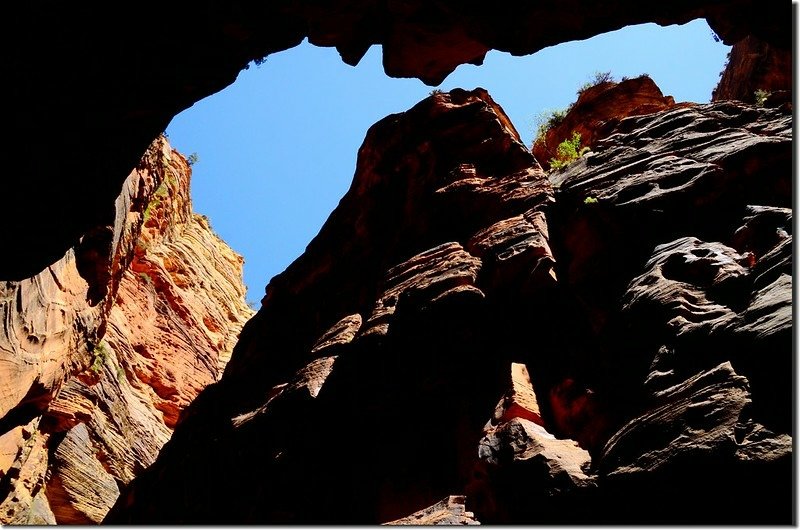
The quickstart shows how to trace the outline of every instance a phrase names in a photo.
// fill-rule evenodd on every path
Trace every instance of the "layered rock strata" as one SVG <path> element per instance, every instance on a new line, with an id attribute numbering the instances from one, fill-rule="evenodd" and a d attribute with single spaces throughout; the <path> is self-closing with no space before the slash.
<path id="1" fill-rule="evenodd" d="M 466 511 L 464 506 L 465 498 L 462 496 L 450 496 L 427 508 L 405 517 L 384 524 L 391 525 L 429 526 L 436 525 L 478 525 L 473 513 Z"/>
<path id="2" fill-rule="evenodd" d="M 712 102 L 733 99 L 753 103 L 765 104 L 768 106 L 791 105 L 793 100 L 792 93 L 792 54 L 791 50 L 776 46 L 752 36 L 748 36 L 733 45 L 728 55 L 728 59 L 717 86 L 712 93 Z M 763 101 L 758 101 L 758 91 L 762 92 Z"/>
<path id="3" fill-rule="evenodd" d="M 153 143 L 134 172 L 130 174 L 115 205 L 115 224 L 95 228 L 61 259 L 31 279 L 3 283 L 0 304 L 3 325 L 0 344 L 3 372 L 0 397 L 0 445 L 3 449 L 0 478 L 0 521 L 9 524 L 96 523 L 101 522 L 122 487 L 153 462 L 161 446 L 167 441 L 182 409 L 208 384 L 218 379 L 244 322 L 252 313 L 245 303 L 241 274 L 242 260 L 211 231 L 207 221 L 192 212 L 189 190 L 190 170 L 185 159 L 161 138 Z"/>
<path id="4" fill-rule="evenodd" d="M 503 392 L 508 361 L 525 350 L 518 334 L 501 331 L 522 327 L 537 293 L 546 293 L 556 283 L 543 208 L 553 200 L 549 182 L 500 108 L 484 90 L 435 95 L 405 113 L 388 117 L 371 128 L 362 147 L 352 186 L 304 254 L 269 285 L 260 311 L 245 328 L 222 380 L 201 394 L 152 468 L 119 503 L 110 521 L 213 522 L 386 522 L 407 516 L 459 491 L 476 458 L 476 444 L 492 405 Z M 225 488 L 238 484 L 237 509 L 220 511 L 212 500 L 214 491 L 200 487 L 196 473 L 223 478 Z M 507 341 L 488 343 L 489 336 L 508 337 Z M 509 290 L 508 276 L 521 282 Z M 347 487 L 333 487 L 346 477 Z M 163 494 L 168 484 L 176 496 Z"/>
<path id="5" fill-rule="evenodd" d="M 466 493 L 465 508 L 483 523 L 788 523 L 791 519 L 791 262 L 792 122 L 787 112 L 730 102 L 677 107 L 623 119 L 587 156 L 547 175 L 523 145 L 501 108 L 481 89 L 432 95 L 405 113 L 389 116 L 371 128 L 361 148 L 352 186 L 304 254 L 268 286 L 261 310 L 245 327 L 222 379 L 199 394 L 154 464 L 127 487 L 105 521 L 116 523 L 377 523 L 418 518 L 444 509 L 441 499 Z M 238 492 L 222 506 L 218 490 Z"/>
<path id="6" fill-rule="evenodd" d="M 539 3 L 508 0 L 486 4 L 438 0 L 299 2 L 256 3 L 240 1 L 204 3 L 181 1 L 166 3 L 149 0 L 114 5 L 114 9 L 59 3 L 16 2 L 5 6 L 4 59 L 10 84 L 4 115 L 8 132 L 2 165 L 13 177 L 4 184 L 8 197 L 23 198 L 36 194 L 36 200 L 13 200 L 6 221 L 4 251 L 16 259 L 0 261 L 0 279 L 17 280 L 29 277 L 61 258 L 90 227 L 112 223 L 114 197 L 146 146 L 181 110 L 231 84 L 250 62 L 298 45 L 307 38 L 313 45 L 335 47 L 346 64 L 356 65 L 372 45 L 382 45 L 384 68 L 389 76 L 417 77 L 434 86 L 462 63 L 480 64 L 488 51 L 494 49 L 517 55 L 529 54 L 558 43 L 587 38 L 629 25 L 653 22 L 663 25 L 682 24 L 703 17 L 729 46 L 749 34 L 784 51 L 791 48 L 791 6 L 747 0 L 676 2 L 596 2 L 585 0 Z"/>
<path id="7" fill-rule="evenodd" d="M 546 170 L 550 168 L 550 160 L 558 157 L 558 147 L 561 142 L 571 139 L 573 134 L 577 132 L 580 136 L 580 146 L 591 149 L 614 129 L 621 119 L 631 116 L 649 114 L 667 109 L 675 105 L 674 97 L 664 95 L 650 77 L 644 75 L 636 78 L 623 80 L 618 83 L 611 81 L 602 82 L 581 90 L 575 103 L 570 107 L 561 121 L 546 130 L 543 135 L 535 139 L 532 149 L 533 154 Z"/>

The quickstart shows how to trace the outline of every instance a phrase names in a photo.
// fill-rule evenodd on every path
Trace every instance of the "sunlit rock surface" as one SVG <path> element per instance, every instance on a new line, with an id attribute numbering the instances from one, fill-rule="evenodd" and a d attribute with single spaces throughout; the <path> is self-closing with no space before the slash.
<path id="1" fill-rule="evenodd" d="M 161 446 L 167 441 L 182 409 L 207 385 L 220 377 L 243 323 L 253 314 L 245 302 L 241 275 L 242 259 L 212 233 L 207 221 L 192 212 L 189 196 L 189 168 L 184 158 L 160 138 L 153 143 L 117 198 L 114 224 L 93 229 L 61 259 L 33 278 L 2 284 L 0 354 L 2 397 L 0 492 L 0 522 L 18 524 L 66 523 L 89 524 L 101 522 L 123 486 L 154 461 Z"/>

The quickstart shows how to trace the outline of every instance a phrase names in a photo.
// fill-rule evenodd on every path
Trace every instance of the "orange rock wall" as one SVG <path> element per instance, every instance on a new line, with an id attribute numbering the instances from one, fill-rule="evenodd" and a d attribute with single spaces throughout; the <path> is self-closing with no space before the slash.
<path id="1" fill-rule="evenodd" d="M 207 219 L 192 212 L 189 188 L 191 171 L 184 158 L 161 137 L 151 145 L 136 170 L 130 174 L 116 203 L 116 224 L 94 229 L 61 259 L 32 278 L 0 285 L 0 312 L 3 316 L 0 342 L 0 524 L 99 523 L 119 495 L 119 488 L 152 462 L 169 437 L 182 409 L 206 386 L 219 378 L 244 322 L 251 316 L 241 278 L 243 260 L 212 232 Z"/>

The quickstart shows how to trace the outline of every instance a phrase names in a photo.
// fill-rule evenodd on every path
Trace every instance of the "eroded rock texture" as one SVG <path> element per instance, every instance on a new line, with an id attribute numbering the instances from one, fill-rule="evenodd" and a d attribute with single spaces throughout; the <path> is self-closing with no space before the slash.
<path id="1" fill-rule="evenodd" d="M 571 138 L 576 131 L 580 135 L 580 147 L 594 148 L 597 142 L 609 134 L 624 117 L 654 113 L 674 106 L 675 102 L 673 96 L 664 96 L 656 84 L 648 76 L 644 75 L 636 78 L 624 80 L 618 83 L 611 81 L 602 82 L 581 91 L 577 100 L 558 124 L 548 129 L 542 137 L 535 139 L 532 152 L 545 169 L 550 169 L 549 161 L 557 156 L 558 144 Z"/>
<path id="2" fill-rule="evenodd" d="M 371 128 L 361 149 L 353 185 L 302 257 L 269 284 L 261 310 L 246 327 L 221 382 L 201 393 L 157 463 L 118 506 L 117 520 L 188 522 L 276 521 L 291 522 L 386 522 L 407 516 L 461 490 L 477 455 L 475 446 L 493 405 L 504 390 L 508 361 L 530 349 L 522 340 L 524 324 L 556 282 L 543 209 L 553 200 L 548 180 L 504 114 L 484 90 L 434 95 L 405 113 L 388 117 Z M 236 509 L 219 510 L 215 490 L 202 486 L 209 476 L 218 477 L 223 488 L 237 488 Z M 505 277 L 520 281 L 513 290 Z"/>
<path id="3" fill-rule="evenodd" d="M 420 526 L 443 525 L 475 525 L 479 524 L 475 519 L 473 513 L 466 511 L 464 506 L 465 498 L 462 496 L 450 496 L 428 508 L 419 511 L 406 517 L 389 522 L 384 524 L 391 525 L 403 525 Z"/>
<path id="4" fill-rule="evenodd" d="M 115 206 L 116 223 L 89 231 L 77 246 L 37 276 L 18 282 L 3 282 L 0 302 L 3 324 L 0 345 L 2 398 L 0 402 L 2 462 L 0 473 L 0 523 L 99 523 L 116 500 L 120 488 L 154 460 L 160 448 L 168 439 L 180 412 L 205 386 L 219 378 L 242 326 L 251 313 L 244 301 L 240 258 L 212 233 L 206 220 L 192 213 L 189 195 L 189 169 L 185 159 L 160 138 L 151 146 L 137 168 L 129 176 Z"/>
<path id="5" fill-rule="evenodd" d="M 405 113 L 389 116 L 371 128 L 360 150 L 353 185 L 303 255 L 269 284 L 261 310 L 245 327 L 222 379 L 202 392 L 188 409 L 155 463 L 125 490 L 105 521 L 117 523 L 382 523 L 453 511 L 437 502 L 466 492 L 465 508 L 483 523 L 737 523 L 788 523 L 791 519 L 791 284 L 791 116 L 782 111 L 729 102 L 681 107 L 625 118 L 586 157 L 547 175 L 523 145 L 501 108 L 481 89 L 432 95 Z M 218 491 L 235 492 L 221 504 Z"/>
<path id="6" fill-rule="evenodd" d="M 757 91 L 762 90 L 768 95 L 764 102 L 767 106 L 792 105 L 792 50 L 774 46 L 751 35 L 734 44 L 728 56 L 728 61 L 717 86 L 713 92 L 712 101 L 732 99 L 753 103 L 757 102 Z"/>
<path id="7" fill-rule="evenodd" d="M 480 63 L 491 48 L 519 55 L 533 53 L 543 48 L 640 23 L 679 24 L 703 17 L 728 45 L 750 35 L 785 51 L 791 47 L 791 5 L 766 4 L 755 0 L 708 0 L 688 2 L 640 2 L 572 0 L 561 2 L 521 2 L 514 0 L 485 3 L 426 0 L 383 1 L 367 0 L 252 2 L 145 1 L 115 3 L 112 7 L 53 2 L 14 2 L 4 6 L 3 56 L 9 93 L 3 111 L 8 132 L 2 165 L 13 178 L 6 179 L 4 191 L 12 200 L 5 218 L 4 251 L 16 259 L 0 261 L 0 278 L 18 280 L 33 276 L 62 257 L 90 227 L 112 223 L 114 196 L 152 138 L 165 129 L 172 117 L 195 102 L 230 85 L 250 61 L 296 46 L 306 38 L 315 45 L 336 47 L 346 64 L 356 64 L 372 44 L 381 44 L 387 75 L 416 77 L 435 85 L 462 63 Z"/>

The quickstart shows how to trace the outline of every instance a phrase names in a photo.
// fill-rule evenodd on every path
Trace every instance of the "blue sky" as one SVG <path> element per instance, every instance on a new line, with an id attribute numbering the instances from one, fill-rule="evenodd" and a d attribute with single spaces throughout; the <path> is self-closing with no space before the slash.
<path id="1" fill-rule="evenodd" d="M 192 195 L 195 211 L 208 216 L 215 231 L 236 251 L 245 257 L 244 279 L 248 289 L 248 300 L 259 305 L 267 283 L 301 254 L 349 187 L 355 168 L 356 154 L 370 125 L 389 114 L 404 111 L 429 94 L 432 88 L 415 79 L 391 79 L 382 72 L 380 47 L 375 45 L 355 68 L 344 64 L 333 48 L 318 48 L 305 42 L 299 47 L 269 56 L 266 62 L 242 72 L 232 86 L 199 102 L 175 117 L 167 129 L 171 144 L 185 155 L 197 153 L 199 160 L 193 167 Z M 681 26 L 660 27 L 652 24 L 631 27 L 582 41 L 561 44 L 521 58 L 497 51 L 489 52 L 483 66 L 462 65 L 440 85 L 441 89 L 484 87 L 505 110 L 528 146 L 531 142 L 537 116 L 548 109 L 563 108 L 576 99 L 576 89 L 598 71 L 610 71 L 616 79 L 648 73 L 666 95 L 673 95 L 676 101 L 708 102 L 730 48 L 714 40 L 706 21 L 700 20 Z"/>

